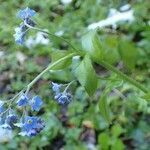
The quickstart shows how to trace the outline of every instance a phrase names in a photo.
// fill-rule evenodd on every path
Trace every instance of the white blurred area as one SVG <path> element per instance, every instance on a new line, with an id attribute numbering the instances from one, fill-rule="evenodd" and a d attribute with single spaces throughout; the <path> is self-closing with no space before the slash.
<path id="1" fill-rule="evenodd" d="M 10 142 L 8 141 L 12 140 L 13 136 L 13 134 L 12 130 L 2 128 L 1 126 L 0 129 L 0 143 Z"/>
<path id="2" fill-rule="evenodd" d="M 26 47 L 30 48 L 29 49 L 34 47 L 38 45 L 47 45 L 51 42 L 50 41 L 47 37 L 46 39 L 47 36 L 48 35 L 42 32 L 36 32 L 38 33 L 34 36 L 29 36 L 28 38 L 25 42 Z M 64 32 L 63 30 L 58 30 L 60 31 L 55 32 L 55 35 L 59 36 L 63 36 Z M 47 31 L 46 29 L 45 31 Z"/>
<path id="3" fill-rule="evenodd" d="M 4 56 L 4 52 L 2 51 L 0 51 L 0 59 Z"/>
<path id="4" fill-rule="evenodd" d="M 36 37 L 31 36 L 26 40 L 25 45 L 29 48 L 35 47 L 35 46 L 39 44 L 44 45 L 48 45 L 50 41 L 49 40 L 48 38 L 45 38 L 45 34 L 41 32 L 36 32 L 38 33 L 34 36 Z"/>
<path id="5" fill-rule="evenodd" d="M 116 29 L 118 21 L 119 22 L 132 22 L 134 19 L 134 14 L 133 16 L 134 11 L 131 9 L 129 8 L 132 7 L 128 4 L 125 5 L 121 7 L 120 7 L 119 11 L 113 8 L 110 9 L 108 15 L 106 19 L 102 20 L 101 20 L 98 22 L 93 23 L 88 26 L 89 31 L 90 30 L 98 28 L 104 28 L 102 27 L 112 26 L 113 29 Z"/>
<path id="6" fill-rule="evenodd" d="M 71 0 L 61 0 L 62 3 L 66 5 L 71 3 L 73 1 Z"/>

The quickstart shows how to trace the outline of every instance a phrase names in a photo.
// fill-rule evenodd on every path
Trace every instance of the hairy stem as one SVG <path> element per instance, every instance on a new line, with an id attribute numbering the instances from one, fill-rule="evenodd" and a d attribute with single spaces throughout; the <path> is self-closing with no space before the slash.
<path id="1" fill-rule="evenodd" d="M 75 82 L 75 80 L 74 80 L 70 82 L 67 86 L 64 91 L 64 93 L 67 92 L 68 88 L 70 87 L 73 82 Z"/>
<path id="2" fill-rule="evenodd" d="M 130 83 L 145 93 L 148 93 L 148 90 L 135 80 L 131 78 L 117 69 L 116 68 L 105 61 L 101 60 L 100 60 L 96 63 L 98 63 L 107 69 L 115 73 L 121 78 L 126 81 Z"/>
<path id="3" fill-rule="evenodd" d="M 78 51 L 73 45 L 64 38 L 56 35 L 54 34 L 39 28 L 31 26 L 25 22 L 24 22 L 27 27 L 38 31 L 42 32 L 51 36 L 58 39 L 63 41 L 67 43 L 70 47 L 76 51 Z"/>
<path id="4" fill-rule="evenodd" d="M 34 79 L 34 80 L 30 82 L 27 86 L 27 90 L 26 93 L 28 93 L 28 92 L 33 85 L 47 72 L 52 69 L 54 68 L 52 67 L 54 67 L 63 61 L 69 58 L 71 58 L 77 54 L 73 53 L 70 53 L 72 54 L 69 54 L 66 56 L 51 64 L 45 69 L 35 78 Z"/>
<path id="5" fill-rule="evenodd" d="M 124 80 L 130 83 L 141 90 L 145 93 L 148 93 L 148 90 L 139 83 L 125 74 L 120 71 L 113 66 L 106 62 L 106 61 L 101 60 L 99 61 L 98 62 L 98 63 L 107 69 L 110 70 L 115 73 Z M 54 37 L 66 42 L 69 46 L 70 44 L 70 47 L 76 51 L 78 51 L 72 44 L 62 37 L 60 37 L 56 35 L 51 33 L 35 27 L 30 26 L 30 25 L 25 22 L 26 26 L 28 26 L 28 27 L 33 29 L 36 30 L 40 31 Z M 43 72 L 47 70 L 45 68 L 45 70 Z M 31 84 L 32 86 L 32 81 Z"/>

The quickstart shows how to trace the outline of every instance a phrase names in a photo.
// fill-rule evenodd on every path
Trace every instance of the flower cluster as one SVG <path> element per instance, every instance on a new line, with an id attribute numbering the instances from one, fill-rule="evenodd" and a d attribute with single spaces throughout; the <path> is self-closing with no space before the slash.
<path id="1" fill-rule="evenodd" d="M 62 89 L 63 85 L 61 84 L 53 83 L 52 81 L 52 90 L 54 91 L 55 95 L 54 97 L 57 102 L 59 103 L 57 104 L 64 105 L 68 105 L 71 101 L 72 96 L 71 95 L 68 91 L 67 93 L 67 90 L 69 86 L 67 86 L 63 91 Z"/>
<path id="2" fill-rule="evenodd" d="M 39 111 L 40 110 L 42 105 L 43 105 L 43 101 L 42 100 L 39 96 L 34 96 L 29 102 L 29 98 L 26 96 L 28 95 L 22 94 L 18 100 L 17 103 L 18 106 L 21 107 L 25 106 L 30 105 L 32 111 Z"/>
<path id="3" fill-rule="evenodd" d="M 36 116 L 28 116 L 29 112 L 35 111 L 38 112 L 41 108 L 43 106 L 43 102 L 41 98 L 37 95 L 31 98 L 28 97 L 28 93 L 29 89 L 26 89 L 26 93 L 22 93 L 25 91 L 23 90 L 11 99 L 7 101 L 1 101 L 0 99 L 0 128 L 10 131 L 11 131 L 17 127 L 19 127 L 21 131 L 19 134 L 23 136 L 28 136 L 30 137 L 35 136 L 42 131 L 45 126 L 44 122 L 40 117 Z M 18 44 L 23 44 L 26 33 L 29 29 L 35 26 L 35 22 L 30 18 L 33 17 L 36 13 L 35 11 L 27 7 L 26 9 L 20 10 L 17 16 L 21 19 L 23 20 L 19 27 L 15 28 L 16 33 L 14 34 L 15 40 Z M 71 95 L 68 91 L 68 89 L 72 83 L 66 84 L 66 85 L 54 83 L 52 81 L 52 90 L 54 91 L 55 95 L 54 97 L 57 102 L 61 105 L 68 105 L 71 101 L 72 96 Z M 15 112 L 12 108 L 14 105 L 17 106 Z M 18 112 L 17 114 L 18 110 L 20 112 L 21 110 L 21 116 Z"/>
<path id="4" fill-rule="evenodd" d="M 15 28 L 15 32 L 14 36 L 16 43 L 22 45 L 24 43 L 25 37 L 26 34 L 29 28 L 30 27 L 34 27 L 35 25 L 34 21 L 30 18 L 34 16 L 35 16 L 36 12 L 33 10 L 27 7 L 27 8 L 24 9 L 19 11 L 17 15 L 17 17 L 23 20 L 23 21 L 20 25 L 19 27 Z"/>
<path id="5" fill-rule="evenodd" d="M 29 99 L 27 95 L 23 93 L 24 94 L 21 94 L 17 100 L 17 106 L 23 110 L 23 113 L 21 117 L 18 116 L 10 107 L 5 110 L 4 105 L 5 103 L 2 101 L 0 101 L 0 126 L 5 129 L 11 130 L 15 128 L 16 126 L 20 128 L 21 130 L 20 135 L 27 136 L 31 137 L 37 135 L 43 129 L 45 125 L 43 120 L 40 118 L 36 116 L 28 116 L 27 113 L 28 115 L 27 107 L 30 108 L 31 111 L 39 111 L 41 108 L 43 104 L 43 103 L 42 99 L 38 96 L 35 96 L 31 99 Z"/>
<path id="6" fill-rule="evenodd" d="M 3 107 L 3 109 L 4 110 L 1 114 L 0 112 L 0 123 L 1 127 L 5 128 L 6 129 L 13 129 L 14 128 L 14 124 L 17 123 L 18 119 L 18 117 L 15 112 L 11 109 L 10 108 L 7 114 L 8 115 L 5 115 L 3 114 L 5 110 Z"/>
<path id="7" fill-rule="evenodd" d="M 32 117 L 34 116 L 30 117 L 32 116 L 26 116 L 22 122 L 20 123 L 21 131 L 19 134 L 23 136 L 30 136 L 28 137 L 36 136 L 39 132 L 40 134 L 40 132 L 45 126 L 45 125 L 42 119 L 38 117 Z"/>

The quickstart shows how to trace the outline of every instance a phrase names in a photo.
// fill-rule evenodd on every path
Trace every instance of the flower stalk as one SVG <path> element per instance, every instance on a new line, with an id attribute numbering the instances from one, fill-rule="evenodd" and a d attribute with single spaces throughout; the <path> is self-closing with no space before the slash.
<path id="1" fill-rule="evenodd" d="M 101 65 L 107 69 L 115 73 L 121 78 L 129 83 L 133 85 L 145 93 L 148 93 L 148 90 L 143 86 L 135 80 L 131 78 L 117 69 L 113 66 L 105 61 L 101 60 L 100 59 L 97 63 Z M 49 32 L 43 30 L 39 28 L 33 27 L 27 24 L 25 25 L 28 26 L 28 27 L 33 29 L 36 30 L 40 31 L 47 34 L 57 38 L 67 43 L 70 47 L 76 51 L 78 51 L 72 44 L 62 37 L 60 37 L 56 35 Z M 42 72 L 45 72 L 46 68 L 45 70 Z M 43 74 L 45 73 L 40 73 Z M 50 70 L 49 68 L 48 70 Z M 40 77 L 40 74 L 39 75 Z M 29 85 L 30 87 L 30 84 Z"/>
<path id="2" fill-rule="evenodd" d="M 35 27 L 34 27 L 30 25 L 25 22 L 24 23 L 28 28 L 36 30 L 42 32 L 51 36 L 58 39 L 63 41 L 67 43 L 73 50 L 78 51 L 71 43 L 64 38 L 51 33 L 42 29 Z"/>
<path id="3" fill-rule="evenodd" d="M 51 64 L 45 69 L 32 81 L 27 85 L 27 88 L 26 93 L 28 93 L 30 89 L 43 75 L 47 72 L 53 69 L 53 67 L 57 66 L 59 64 L 63 61 L 69 58 L 71 58 L 76 55 L 76 53 L 72 53 L 70 54 L 69 54 L 66 56 L 62 58 Z"/>

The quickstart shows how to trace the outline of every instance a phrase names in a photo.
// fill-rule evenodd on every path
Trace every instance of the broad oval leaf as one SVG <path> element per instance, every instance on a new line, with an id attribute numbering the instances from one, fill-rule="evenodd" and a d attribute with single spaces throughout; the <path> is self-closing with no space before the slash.
<path id="1" fill-rule="evenodd" d="M 120 40 L 119 45 L 119 51 L 121 58 L 122 59 L 124 64 L 129 70 L 133 70 L 135 67 L 136 62 L 137 60 L 138 52 L 134 44 L 131 42 L 125 39 L 121 39 L 123 40 Z"/>
<path id="2" fill-rule="evenodd" d="M 114 35 L 108 35 L 104 36 L 101 36 L 102 45 L 104 50 L 103 53 L 104 51 L 104 60 L 111 64 L 115 64 L 120 60 L 120 56 L 117 47 L 118 49 L 118 42 L 119 44 L 118 40 L 118 36 Z"/>
<path id="3" fill-rule="evenodd" d="M 75 70 L 75 75 L 78 80 L 80 83 L 85 89 L 89 95 L 90 96 L 92 96 L 96 90 L 97 88 L 98 80 L 97 76 L 93 67 L 90 59 L 88 55 L 87 54 Z"/>
<path id="4" fill-rule="evenodd" d="M 70 55 L 70 51 L 61 50 L 63 51 L 61 51 L 59 50 L 52 52 L 51 57 L 52 63 L 68 55 L 69 53 Z M 66 68 L 71 64 L 71 59 L 73 58 L 69 58 L 67 59 L 66 59 L 57 65 L 58 66 L 53 67 L 53 70 L 60 70 Z"/>
<path id="5" fill-rule="evenodd" d="M 103 50 L 102 45 L 101 45 L 97 34 L 95 30 L 94 32 L 93 30 L 89 32 L 82 37 L 82 46 L 84 51 L 89 54 L 92 59 L 95 60 L 103 59 Z"/>

